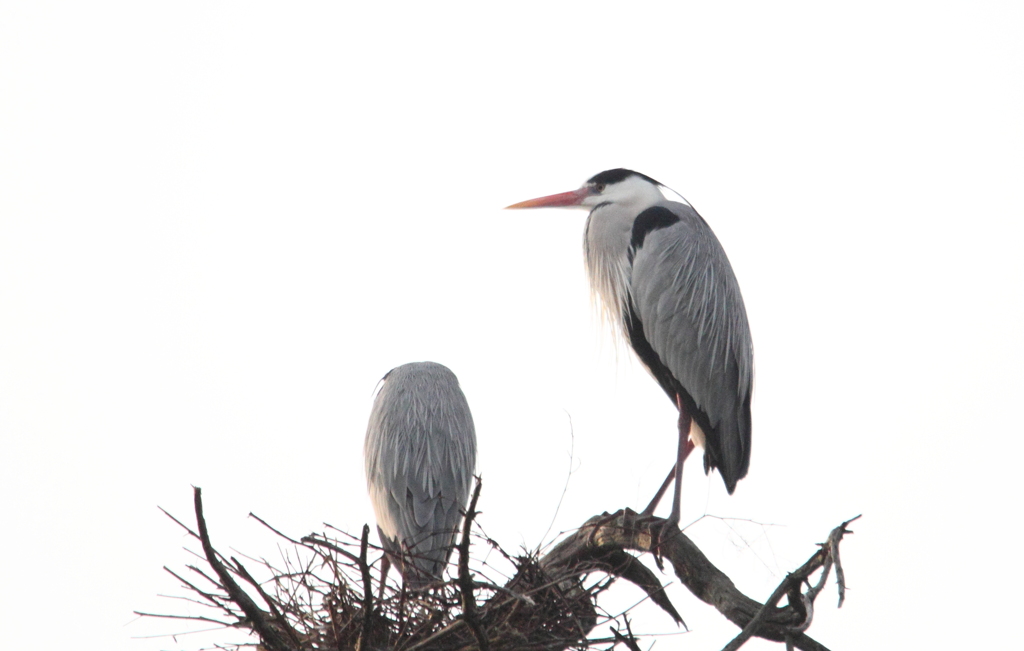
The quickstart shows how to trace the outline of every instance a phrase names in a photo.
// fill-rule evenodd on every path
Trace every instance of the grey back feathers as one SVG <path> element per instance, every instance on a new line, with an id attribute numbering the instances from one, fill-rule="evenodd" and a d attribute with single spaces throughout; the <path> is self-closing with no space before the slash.
<path id="1" fill-rule="evenodd" d="M 740 290 L 727 257 L 719 242 L 702 218 L 691 207 L 676 203 L 669 206 L 679 220 L 670 225 L 651 231 L 633 255 L 628 311 L 632 314 L 659 360 L 644 360 L 649 367 L 661 362 L 671 373 L 674 383 L 662 382 L 656 370 L 651 369 L 675 402 L 675 392 L 692 402 L 688 409 L 705 433 L 705 464 L 707 468 L 718 468 L 730 493 L 748 470 L 751 438 L 750 400 L 752 388 L 753 356 L 749 326 Z"/>
<path id="2" fill-rule="evenodd" d="M 377 520 L 382 545 L 399 568 L 408 587 L 416 588 L 440 578 L 449 558 L 454 540 L 469 494 L 476 458 L 475 430 L 469 406 L 454 374 L 443 365 L 431 362 L 418 362 L 397 367 L 386 375 L 373 404 L 366 435 L 364 450 L 367 485 Z"/>
<path id="3" fill-rule="evenodd" d="M 585 257 L 591 284 L 612 322 L 620 328 L 640 358 L 674 403 L 678 394 L 705 435 L 705 468 L 719 468 L 729 493 L 748 470 L 751 441 L 750 401 L 753 379 L 752 342 L 741 292 L 726 254 L 710 227 L 690 205 L 665 199 L 654 180 L 627 170 L 611 170 L 593 178 L 620 185 L 601 191 L 588 218 L 584 238 Z"/>

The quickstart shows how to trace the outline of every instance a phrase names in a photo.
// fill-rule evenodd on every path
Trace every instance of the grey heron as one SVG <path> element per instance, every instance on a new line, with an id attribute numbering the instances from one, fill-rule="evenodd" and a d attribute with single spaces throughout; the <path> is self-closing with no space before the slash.
<path id="1" fill-rule="evenodd" d="M 455 375 L 445 366 L 432 362 L 417 362 L 396 367 L 385 375 L 372 407 L 364 446 L 365 468 L 368 490 L 376 517 L 380 539 L 387 556 L 400 570 L 405 586 L 420 589 L 440 577 L 449 559 L 461 517 L 459 512 L 466 507 L 476 460 L 476 440 L 473 420 L 468 404 Z"/>
<path id="2" fill-rule="evenodd" d="M 748 470 L 751 446 L 751 397 L 753 378 L 752 340 L 740 289 L 725 251 L 707 223 L 685 199 L 671 200 L 661 191 L 666 186 L 643 174 L 627 169 L 611 169 L 595 175 L 576 190 L 517 203 L 507 208 L 575 207 L 589 210 L 584 237 L 585 261 L 592 291 L 598 296 L 606 314 L 679 411 L 679 444 L 675 468 L 675 491 L 669 523 L 679 523 L 682 465 L 695 445 L 703 448 L 705 472 L 718 468 L 730 495 Z M 651 515 L 672 476 L 672 472 L 644 514 Z"/>

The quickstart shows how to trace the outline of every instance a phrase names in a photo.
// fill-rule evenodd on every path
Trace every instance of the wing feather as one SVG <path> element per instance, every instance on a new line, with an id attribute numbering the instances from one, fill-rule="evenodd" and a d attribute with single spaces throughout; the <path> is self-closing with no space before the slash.
<path id="1" fill-rule="evenodd" d="M 753 374 L 753 358 L 750 331 L 739 286 L 724 250 L 708 225 L 691 206 L 668 201 L 657 209 L 669 209 L 679 220 L 646 233 L 632 252 L 633 262 L 630 272 L 628 309 L 658 359 L 644 360 L 648 367 L 662 363 L 668 373 L 650 369 L 673 400 L 680 387 L 691 397 L 707 438 L 706 465 L 720 470 L 730 494 L 739 479 L 745 476 L 749 462 L 751 438 L 750 400 Z M 666 378 L 670 375 L 680 386 L 673 386 Z"/>

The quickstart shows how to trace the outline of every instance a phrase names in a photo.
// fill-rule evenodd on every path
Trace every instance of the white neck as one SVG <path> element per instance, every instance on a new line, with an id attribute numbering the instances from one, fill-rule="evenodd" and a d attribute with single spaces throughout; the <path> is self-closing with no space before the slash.
<path id="1" fill-rule="evenodd" d="M 627 256 L 635 212 L 631 208 L 623 210 L 617 203 L 595 208 L 588 217 L 585 229 L 584 244 L 585 261 L 592 294 L 599 305 L 602 316 L 618 332 L 622 333 L 624 308 L 628 299 L 629 261 Z"/>

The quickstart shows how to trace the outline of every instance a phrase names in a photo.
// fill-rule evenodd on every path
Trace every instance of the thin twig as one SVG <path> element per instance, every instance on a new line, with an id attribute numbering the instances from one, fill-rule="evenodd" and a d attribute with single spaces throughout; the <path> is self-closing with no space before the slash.
<path id="1" fill-rule="evenodd" d="M 419 651 L 428 648 L 442 638 L 468 624 L 464 619 L 458 619 L 425 639 L 409 647 L 406 651 Z"/>
<path id="2" fill-rule="evenodd" d="M 237 627 L 239 623 L 232 623 L 201 616 L 160 614 L 137 611 L 132 611 L 137 615 L 147 617 L 173 619 L 181 619 L 201 621 L 217 624 L 226 627 Z"/>
<path id="3" fill-rule="evenodd" d="M 270 609 L 273 619 L 279 622 L 287 635 L 291 638 L 291 642 L 298 648 L 301 644 L 297 635 L 278 608 L 274 599 L 269 596 L 259 583 L 235 557 L 230 558 L 235 567 L 235 571 L 245 580 L 253 586 Z"/>
<path id="4" fill-rule="evenodd" d="M 231 576 L 230 572 L 218 558 L 218 554 L 212 546 L 203 514 L 201 492 L 201 488 L 194 486 L 194 504 L 200 540 L 208 562 L 219 577 L 223 586 L 231 598 L 245 613 L 249 622 L 260 636 L 265 646 L 272 651 L 291 651 L 291 647 L 277 629 L 267 619 L 266 615 L 238 585 Z M 288 626 L 286 622 L 280 622 L 280 625 Z"/>
<path id="5" fill-rule="evenodd" d="M 157 508 L 173 521 L 181 527 L 189 534 L 195 538 L 199 540 L 200 536 L 190 528 L 168 512 L 158 505 Z"/>
<path id="6" fill-rule="evenodd" d="M 163 569 L 179 580 L 187 587 L 209 601 L 216 607 L 223 610 L 233 617 L 234 614 L 220 600 L 227 597 L 220 598 L 202 590 L 165 566 Z"/>
<path id="7" fill-rule="evenodd" d="M 475 637 L 480 651 L 490 651 L 490 644 L 483 626 L 478 617 L 477 608 L 473 594 L 474 586 L 469 570 L 469 555 L 470 533 L 473 519 L 476 514 L 476 507 L 482 484 L 479 475 L 476 479 L 476 484 L 470 504 L 465 514 L 461 541 L 458 547 L 459 555 L 459 569 L 458 584 L 461 592 L 462 608 L 462 617 Z"/>
<path id="8" fill-rule="evenodd" d="M 613 634 L 615 640 L 617 644 L 620 643 L 625 645 L 631 651 L 641 651 L 641 650 L 635 639 L 631 637 L 628 638 L 624 636 L 614 627 L 609 627 Z"/>
<path id="9" fill-rule="evenodd" d="M 570 431 L 570 445 L 568 471 L 567 470 L 566 480 L 554 513 L 547 529 L 541 537 L 541 541 L 545 540 L 550 532 L 555 522 L 566 495 L 569 484 L 573 474 L 574 450 L 575 438 L 571 414 L 567 410 L 566 413 L 569 421 Z"/>
<path id="10" fill-rule="evenodd" d="M 626 634 L 624 637 L 615 627 L 609 627 L 612 631 L 615 640 L 624 644 L 631 651 L 641 651 L 638 642 L 631 629 L 631 625 L 629 619 L 623 615 L 623 619 L 626 629 Z"/>
<path id="11" fill-rule="evenodd" d="M 215 587 L 223 589 L 220 583 L 212 577 L 211 577 L 200 568 L 194 565 L 189 565 L 185 566 L 190 570 L 198 574 Z"/>
<path id="12" fill-rule="evenodd" d="M 304 537 L 300 540 L 308 546 L 320 546 L 325 547 L 342 555 L 351 561 L 359 564 L 359 557 L 328 541 L 320 538 L 315 535 L 309 535 Z"/>
<path id="13" fill-rule="evenodd" d="M 839 554 L 839 544 L 844 534 L 854 532 L 847 529 L 848 525 L 861 517 L 861 514 L 843 523 L 839 529 L 838 534 L 835 529 L 829 537 L 831 556 L 834 560 L 839 597 L 837 607 L 841 608 L 845 599 L 846 584 L 845 583 L 845 574 L 842 567 Z"/>
<path id="14" fill-rule="evenodd" d="M 368 643 L 371 630 L 372 614 L 373 609 L 371 577 L 367 560 L 367 549 L 369 533 L 369 526 L 364 523 L 362 531 L 360 553 L 358 560 L 363 581 L 362 616 L 362 631 L 356 644 L 356 651 L 360 651 L 365 648 Z"/>
<path id="15" fill-rule="evenodd" d="M 489 582 L 482 582 L 476 581 L 475 586 L 488 589 L 498 593 L 504 594 L 514 599 L 521 601 L 529 606 L 534 607 L 537 605 L 536 601 L 527 595 L 518 593 L 506 587 Z"/>
<path id="16" fill-rule="evenodd" d="M 300 545 L 301 542 L 295 540 L 281 532 L 277 529 L 270 525 L 264 520 L 251 511 L 248 515 L 279 536 L 296 545 Z"/>

